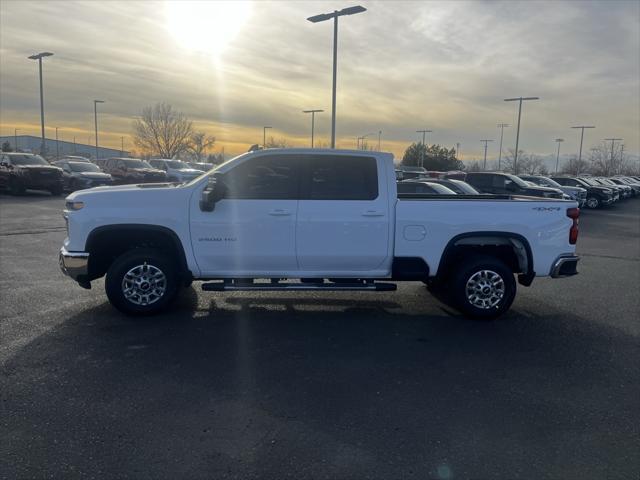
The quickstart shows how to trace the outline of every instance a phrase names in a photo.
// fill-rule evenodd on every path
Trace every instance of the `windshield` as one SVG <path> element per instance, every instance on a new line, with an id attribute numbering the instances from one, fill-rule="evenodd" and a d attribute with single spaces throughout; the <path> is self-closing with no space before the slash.
<path id="1" fill-rule="evenodd" d="M 68 164 L 71 170 L 75 172 L 99 172 L 101 171 L 99 167 L 91 163 L 83 162 L 69 162 Z"/>
<path id="2" fill-rule="evenodd" d="M 561 187 L 561 185 L 550 178 L 546 177 L 538 177 L 540 180 L 540 185 L 550 187 L 557 188 Z"/>
<path id="3" fill-rule="evenodd" d="M 136 169 L 154 168 L 143 160 L 135 159 L 124 159 L 122 160 L 121 160 L 127 168 Z"/>
<path id="4" fill-rule="evenodd" d="M 506 174 L 507 177 L 519 186 L 522 187 L 526 188 L 530 186 L 524 181 L 518 177 L 514 175 L 508 174 Z"/>
<path id="5" fill-rule="evenodd" d="M 50 164 L 39 155 L 12 155 L 9 157 L 12 165 L 48 165 Z"/>
<path id="6" fill-rule="evenodd" d="M 467 183 L 463 181 L 451 179 L 449 181 L 463 192 L 466 194 L 470 194 L 475 195 L 480 193 L 473 187 Z"/>
<path id="7" fill-rule="evenodd" d="M 165 162 L 168 167 L 172 169 L 179 169 L 177 170 L 186 169 L 190 169 L 191 167 L 187 164 L 184 162 L 177 160 L 167 160 Z"/>

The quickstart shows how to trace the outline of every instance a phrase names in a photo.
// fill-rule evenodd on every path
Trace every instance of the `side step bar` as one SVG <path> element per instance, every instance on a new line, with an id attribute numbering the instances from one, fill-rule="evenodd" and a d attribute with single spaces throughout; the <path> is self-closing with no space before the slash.
<path id="1" fill-rule="evenodd" d="M 391 283 L 375 283 L 371 282 L 367 283 L 272 283 L 258 283 L 236 284 L 228 282 L 210 282 L 202 284 L 202 291 L 395 291 L 398 285 Z"/>

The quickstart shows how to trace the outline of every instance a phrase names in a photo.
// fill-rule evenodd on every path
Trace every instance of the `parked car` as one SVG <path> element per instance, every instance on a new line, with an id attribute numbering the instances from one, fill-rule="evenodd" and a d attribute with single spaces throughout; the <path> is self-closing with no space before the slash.
<path id="1" fill-rule="evenodd" d="M 609 179 L 617 184 L 622 185 L 627 185 L 631 187 L 633 196 L 640 196 L 640 182 L 634 180 L 630 177 L 613 177 Z"/>
<path id="2" fill-rule="evenodd" d="M 99 164 L 104 171 L 113 177 L 114 183 L 119 184 L 150 183 L 167 181 L 167 176 L 165 172 L 154 168 L 144 160 L 131 158 L 117 158 L 117 157 L 99 161 Z"/>
<path id="3" fill-rule="evenodd" d="M 593 179 L 604 186 L 609 186 L 614 187 L 620 189 L 621 198 L 627 199 L 633 196 L 633 189 L 629 185 L 623 184 L 618 184 L 610 179 L 605 177 L 597 177 Z"/>
<path id="4" fill-rule="evenodd" d="M 411 179 L 400 182 L 397 185 L 397 192 L 400 194 L 408 193 L 415 194 L 426 194 L 449 195 L 455 195 L 456 193 L 447 187 L 433 182 Z"/>
<path id="5" fill-rule="evenodd" d="M 596 181 L 593 177 L 589 176 L 590 177 L 580 177 L 580 179 L 592 186 L 595 186 L 609 189 L 612 193 L 613 201 L 614 203 L 619 201 L 621 197 L 621 190 L 616 187 L 611 186 L 607 185 L 603 185 L 602 183 Z"/>
<path id="6" fill-rule="evenodd" d="M 567 186 L 561 185 L 548 177 L 539 175 L 518 175 L 522 179 L 531 182 L 539 186 L 559 189 L 573 200 L 578 202 L 580 209 L 585 205 L 587 196 L 587 190 L 581 187 Z"/>
<path id="7" fill-rule="evenodd" d="M 466 175 L 465 181 L 482 193 L 500 194 L 521 195 L 560 199 L 563 199 L 563 193 L 560 189 L 528 185 L 517 176 L 509 174 L 496 172 L 471 172 Z"/>
<path id="8" fill-rule="evenodd" d="M 99 186 L 105 186 L 114 184 L 112 176 L 104 172 L 96 165 L 90 162 L 80 162 L 64 160 L 59 160 L 53 164 L 63 169 L 63 182 L 65 190 L 72 191 Z"/>
<path id="9" fill-rule="evenodd" d="M 259 150 L 238 156 L 206 175 L 184 185 L 131 185 L 118 188 L 78 191 L 68 195 L 64 212 L 69 228 L 59 255 L 61 270 L 85 288 L 106 274 L 105 287 L 110 303 L 125 314 L 146 315 L 164 311 L 182 287 L 201 279 L 204 291 L 347 291 L 393 291 L 398 281 L 426 282 L 432 289 L 447 290 L 447 301 L 471 318 L 494 318 L 507 311 L 516 295 L 516 274 L 520 284 L 529 286 L 536 277 L 562 277 L 576 275 L 578 259 L 575 253 L 579 210 L 576 202 L 529 197 L 511 201 L 508 196 L 467 197 L 408 194 L 398 197 L 391 153 L 292 148 Z"/>
<path id="10" fill-rule="evenodd" d="M 433 178 L 428 180 L 429 182 L 441 185 L 447 187 L 455 193 L 461 195 L 476 195 L 481 194 L 476 189 L 464 181 L 452 179 L 437 178 Z"/>
<path id="11" fill-rule="evenodd" d="M 24 153 L 18 153 L 0 152 L 0 188 L 8 189 L 12 194 L 17 195 L 23 194 L 27 189 L 40 190 L 48 190 L 52 195 L 57 196 L 61 194 L 63 190 L 63 186 L 62 169 L 48 163 L 44 158 L 39 155 Z"/>
<path id="12" fill-rule="evenodd" d="M 215 167 L 215 165 L 210 163 L 196 162 L 187 162 L 190 167 L 197 170 L 200 170 L 204 172 L 208 171 Z"/>
<path id="13" fill-rule="evenodd" d="M 605 187 L 592 185 L 582 179 L 577 177 L 561 176 L 553 176 L 551 179 L 563 186 L 569 186 L 585 188 L 587 191 L 587 199 L 585 205 L 588 208 L 593 209 L 613 204 L 614 195 L 613 190 Z"/>
<path id="14" fill-rule="evenodd" d="M 192 168 L 185 162 L 179 160 L 167 159 L 152 159 L 148 161 L 151 166 L 159 170 L 163 170 L 167 175 L 169 181 L 181 183 L 190 181 L 204 173 L 204 170 L 200 170 Z"/>

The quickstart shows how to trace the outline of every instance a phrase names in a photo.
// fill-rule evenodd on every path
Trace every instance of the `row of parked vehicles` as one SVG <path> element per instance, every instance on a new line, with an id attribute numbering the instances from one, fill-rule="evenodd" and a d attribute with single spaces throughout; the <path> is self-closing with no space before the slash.
<path id="1" fill-rule="evenodd" d="M 131 158 L 117 158 L 99 159 L 94 162 L 81 156 L 68 156 L 49 162 L 39 155 L 28 153 L 3 152 L 0 156 L 0 188 L 7 189 L 13 194 L 18 195 L 28 189 L 49 191 L 53 195 L 60 195 L 65 191 L 72 191 L 101 186 L 159 182 L 172 182 L 181 183 L 190 181 L 211 169 L 214 165 L 207 163 L 189 163 L 172 159 L 156 159 L 146 160 Z"/>
<path id="2" fill-rule="evenodd" d="M 405 167 L 395 170 L 399 193 L 442 195 L 479 195 L 488 194 L 519 195 L 578 201 L 579 207 L 586 207 L 592 209 L 610 205 L 621 200 L 640 196 L 640 177 L 634 176 L 595 177 L 591 176 L 566 176 L 555 175 L 550 177 L 539 175 L 521 175 L 517 176 L 500 172 L 428 172 L 422 167 Z"/>

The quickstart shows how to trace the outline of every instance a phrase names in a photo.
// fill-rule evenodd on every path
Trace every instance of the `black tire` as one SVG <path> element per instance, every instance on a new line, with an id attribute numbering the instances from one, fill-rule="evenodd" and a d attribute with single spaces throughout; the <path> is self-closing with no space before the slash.
<path id="1" fill-rule="evenodd" d="M 9 182 L 9 190 L 12 195 L 20 195 L 24 194 L 25 190 L 25 188 L 22 182 L 16 178 L 11 178 Z"/>
<path id="2" fill-rule="evenodd" d="M 160 250 L 152 249 L 134 249 L 119 256 L 110 266 L 106 275 L 105 288 L 108 299 L 115 308 L 128 315 L 153 315 L 166 309 L 175 298 L 181 284 L 176 266 L 169 255 Z M 154 285 L 153 281 L 147 281 L 146 278 L 153 277 L 155 272 L 157 279 L 157 270 L 164 276 L 164 280 Z M 140 282 L 137 286 L 130 288 L 130 296 L 125 295 L 124 288 L 135 283 L 131 281 L 135 276 Z M 132 272 L 125 282 L 125 276 Z M 137 295 L 137 291 L 143 295 Z"/>
<path id="3" fill-rule="evenodd" d="M 58 185 L 50 189 L 50 192 L 52 196 L 60 196 L 63 192 L 63 187 L 62 185 Z"/>
<path id="4" fill-rule="evenodd" d="M 598 198 L 594 196 L 590 196 L 592 197 L 588 197 L 586 201 L 585 206 L 590 209 L 596 209 L 600 207 L 600 202 Z"/>
<path id="5" fill-rule="evenodd" d="M 452 277 L 450 292 L 453 304 L 467 317 L 485 320 L 494 319 L 506 312 L 510 307 L 515 297 L 516 291 L 516 284 L 513 272 L 505 263 L 495 257 L 480 255 L 468 257 L 457 265 Z"/>

